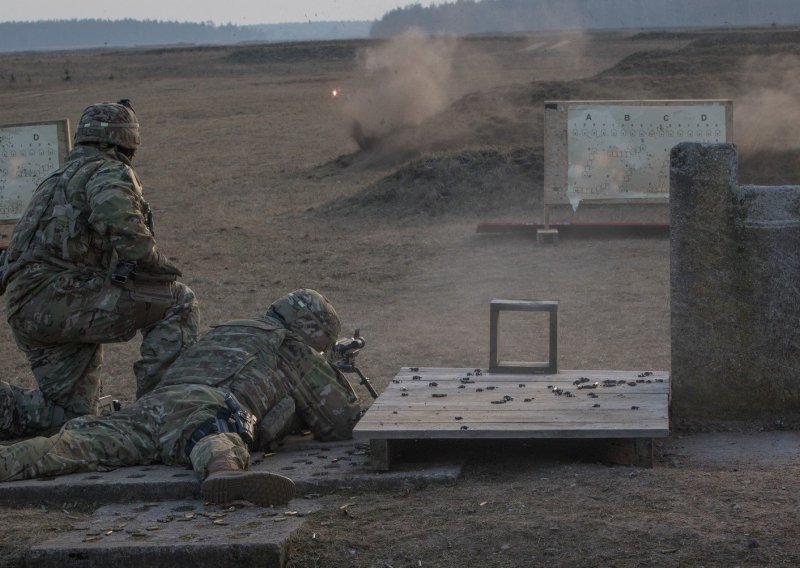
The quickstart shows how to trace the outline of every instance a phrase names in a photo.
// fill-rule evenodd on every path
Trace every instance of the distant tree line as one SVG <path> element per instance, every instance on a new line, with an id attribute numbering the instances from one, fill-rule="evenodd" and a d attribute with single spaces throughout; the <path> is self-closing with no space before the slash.
<path id="1" fill-rule="evenodd" d="M 247 32 L 238 26 L 230 25 L 216 26 L 204 23 L 185 23 L 127 19 L 118 21 L 95 19 L 18 22 L 0 23 L 0 49 L 7 50 L 75 48 L 103 46 L 123 46 L 146 45 L 165 43 L 224 43 L 254 39 L 263 39 L 262 32 Z"/>
<path id="2" fill-rule="evenodd" d="M 459 0 L 438 5 L 423 6 L 419 3 L 390 11 L 372 26 L 371 33 L 372 37 L 386 37 L 399 34 L 411 28 L 418 28 L 428 33 L 461 35 L 497 32 L 516 32 L 557 29 L 679 28 L 686 27 L 747 26 L 769 25 L 775 23 L 783 25 L 800 23 L 800 11 L 796 0 L 484 0 Z"/>
<path id="3" fill-rule="evenodd" d="M 230 24 L 217 26 L 212 23 L 167 22 L 163 21 L 126 19 L 122 20 L 74 19 L 30 22 L 0 22 L 0 51 L 43 50 L 82 48 L 110 46 L 115 47 L 177 44 L 226 44 L 244 42 L 256 42 L 351 38 L 368 36 L 371 22 L 319 22 L 241 26 Z"/>

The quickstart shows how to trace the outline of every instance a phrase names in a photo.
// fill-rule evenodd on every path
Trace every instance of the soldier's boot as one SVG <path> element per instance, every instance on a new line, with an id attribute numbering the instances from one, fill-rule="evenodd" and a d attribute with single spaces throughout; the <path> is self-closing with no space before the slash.
<path id="1" fill-rule="evenodd" d="M 70 410 L 45 399 L 40 389 L 26 389 L 0 381 L 0 441 L 34 435 L 49 435 L 54 430 L 60 427 L 68 420 L 78 415 Z"/>
<path id="2" fill-rule="evenodd" d="M 211 503 L 224 504 L 239 500 L 245 500 L 259 506 L 267 506 L 285 504 L 293 498 L 295 493 L 295 484 L 291 479 L 274 473 L 260 471 L 244 470 L 230 461 L 222 459 L 211 463 L 207 466 L 208 475 L 202 485 L 202 498 Z"/>

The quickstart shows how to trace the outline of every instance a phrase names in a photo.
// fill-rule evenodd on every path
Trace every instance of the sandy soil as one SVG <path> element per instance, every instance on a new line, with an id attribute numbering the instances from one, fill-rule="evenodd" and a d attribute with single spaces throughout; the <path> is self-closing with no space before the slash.
<path id="1" fill-rule="evenodd" d="M 580 239 L 542 247 L 526 236 L 493 237 L 475 234 L 478 221 L 505 218 L 535 220 L 541 216 L 542 101 L 550 99 L 735 98 L 742 182 L 774 184 L 800 180 L 797 143 L 765 109 L 776 100 L 795 104 L 800 96 L 794 76 L 800 44 L 796 30 L 717 33 L 550 35 L 428 42 L 346 42 L 266 46 L 0 55 L 0 124 L 77 116 L 91 102 L 131 97 L 142 122 L 144 145 L 135 163 L 156 216 L 157 236 L 164 251 L 176 260 L 201 301 L 205 326 L 257 312 L 286 291 L 303 285 L 321 290 L 333 300 L 348 331 L 358 327 L 369 341 L 360 363 L 380 392 L 400 366 L 486 366 L 488 362 L 488 302 L 493 297 L 560 299 L 560 368 L 669 369 L 669 243 L 663 238 Z M 330 495 L 293 542 L 293 566 L 792 565 L 798 564 L 798 460 L 748 462 L 676 459 L 667 448 L 652 471 L 599 464 L 541 446 L 497 446 L 469 458 L 462 481 L 455 485 L 404 494 Z M 0 564 L 16 565 L 24 548 L 48 531 L 63 529 L 87 511 L 0 510 L 6 529 L 0 535 Z M 128 401 L 135 393 L 131 369 L 138 348 L 136 342 L 107 348 L 105 391 Z M 31 384 L 28 367 L 3 322 L 0 331 L 2 380 Z M 353 502 L 346 517 L 338 507 Z"/>

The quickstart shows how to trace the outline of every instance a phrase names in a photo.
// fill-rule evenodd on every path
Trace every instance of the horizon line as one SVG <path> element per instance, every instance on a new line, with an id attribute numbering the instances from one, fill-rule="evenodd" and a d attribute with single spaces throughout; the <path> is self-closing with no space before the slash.
<path id="1" fill-rule="evenodd" d="M 317 20 L 274 22 L 252 23 L 245 24 L 229 22 L 227 23 L 217 23 L 212 20 L 200 21 L 189 21 L 150 19 L 126 18 L 99 18 L 85 17 L 85 18 L 53 19 L 25 20 L 0 20 L 0 24 L 25 24 L 48 23 L 75 22 L 87 21 L 110 22 L 124 22 L 128 21 L 148 23 L 159 23 L 190 24 L 205 25 L 211 27 L 221 27 L 230 26 L 241 27 L 271 25 L 299 25 L 333 23 L 372 23 L 379 20 L 374 19 L 354 20 Z"/>

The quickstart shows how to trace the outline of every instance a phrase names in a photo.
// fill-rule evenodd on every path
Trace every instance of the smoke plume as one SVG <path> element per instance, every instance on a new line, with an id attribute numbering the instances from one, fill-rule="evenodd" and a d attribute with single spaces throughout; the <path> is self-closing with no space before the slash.
<path id="1" fill-rule="evenodd" d="M 793 55 L 780 55 L 776 56 L 753 58 L 743 66 L 742 73 L 751 87 L 746 88 L 734 101 L 735 126 L 734 131 L 735 139 L 743 152 L 755 152 L 779 150 L 800 150 L 800 138 L 797 134 L 797 129 L 800 122 L 800 75 L 796 72 L 800 65 L 800 57 Z"/>
<path id="2" fill-rule="evenodd" d="M 416 126 L 446 108 L 453 96 L 449 84 L 453 70 L 453 61 L 457 40 L 453 38 L 430 38 L 419 32 L 410 32 L 375 47 L 366 49 L 361 53 L 359 63 L 365 79 L 355 92 L 348 93 L 343 108 L 346 119 L 352 126 L 351 134 L 362 150 L 372 148 L 388 136 Z"/>

